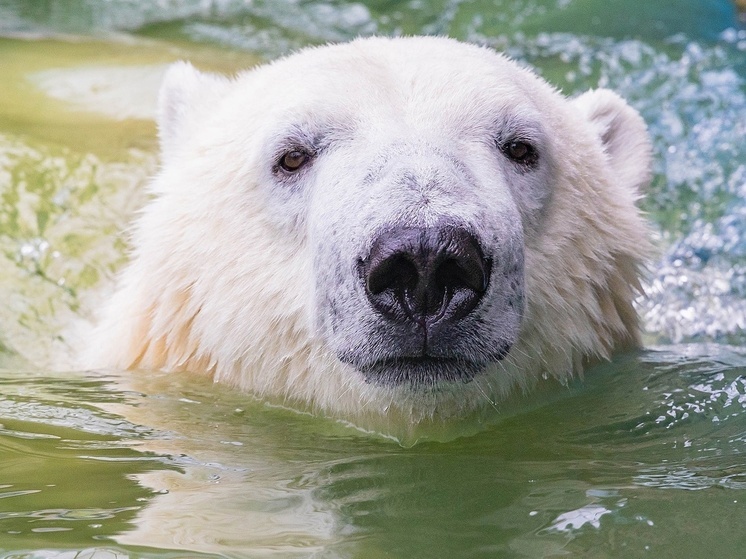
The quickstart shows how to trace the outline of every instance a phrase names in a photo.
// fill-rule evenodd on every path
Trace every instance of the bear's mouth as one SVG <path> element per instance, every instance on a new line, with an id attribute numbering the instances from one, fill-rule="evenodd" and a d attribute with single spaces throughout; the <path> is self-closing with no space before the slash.
<path id="1" fill-rule="evenodd" d="M 386 386 L 408 386 L 416 388 L 430 387 L 445 383 L 457 382 L 468 383 L 485 371 L 489 364 L 503 359 L 508 353 L 510 347 L 506 346 L 488 360 L 475 360 L 462 357 L 435 357 L 426 355 L 414 357 L 391 357 L 364 364 L 360 364 L 356 367 L 363 375 L 366 382 L 377 385 Z"/>

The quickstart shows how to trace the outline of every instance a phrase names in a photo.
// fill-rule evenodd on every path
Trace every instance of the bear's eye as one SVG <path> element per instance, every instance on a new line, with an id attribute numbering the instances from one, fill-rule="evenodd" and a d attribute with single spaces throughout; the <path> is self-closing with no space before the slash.
<path id="1" fill-rule="evenodd" d="M 302 167 L 310 160 L 311 156 L 307 151 L 300 149 L 294 149 L 285 153 L 279 160 L 279 167 L 285 171 L 290 173 L 298 171 Z"/>
<path id="2" fill-rule="evenodd" d="M 535 166 L 538 160 L 538 154 L 535 148 L 530 144 L 524 141 L 518 140 L 512 140 L 507 142 L 502 146 L 502 150 L 508 158 L 518 163 L 528 166 Z"/>

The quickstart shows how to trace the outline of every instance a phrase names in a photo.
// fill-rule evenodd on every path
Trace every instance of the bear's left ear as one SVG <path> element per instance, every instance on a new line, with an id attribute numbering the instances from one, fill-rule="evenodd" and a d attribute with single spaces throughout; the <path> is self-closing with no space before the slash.
<path id="1" fill-rule="evenodd" d="M 165 162 L 170 158 L 175 148 L 186 134 L 192 134 L 192 129 L 196 116 L 209 107 L 216 101 L 225 90 L 229 80 L 221 76 L 199 71 L 188 62 L 180 61 L 171 65 L 166 72 L 159 92 L 157 120 L 162 158 Z"/>
<path id="2" fill-rule="evenodd" d="M 585 116 L 601 141 L 613 171 L 620 184 L 635 191 L 638 195 L 643 193 L 649 184 L 652 176 L 652 147 L 646 124 L 638 112 L 627 104 L 625 100 L 612 91 L 605 89 L 590 90 L 571 101 Z"/>

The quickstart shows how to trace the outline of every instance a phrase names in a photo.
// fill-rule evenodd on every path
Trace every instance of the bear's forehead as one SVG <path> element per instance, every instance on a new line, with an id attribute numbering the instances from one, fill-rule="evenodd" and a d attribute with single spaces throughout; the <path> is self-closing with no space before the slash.
<path id="1" fill-rule="evenodd" d="M 246 93 L 246 98 L 263 99 L 266 111 L 294 115 L 327 113 L 342 118 L 348 117 L 361 123 L 367 120 L 378 122 L 403 119 L 453 123 L 484 122 L 500 117 L 501 113 L 521 114 L 529 119 L 535 119 L 557 102 L 557 94 L 539 78 L 498 53 L 487 49 L 446 39 L 421 37 L 406 39 L 361 39 L 348 44 L 305 50 L 239 77 L 251 91 Z"/>

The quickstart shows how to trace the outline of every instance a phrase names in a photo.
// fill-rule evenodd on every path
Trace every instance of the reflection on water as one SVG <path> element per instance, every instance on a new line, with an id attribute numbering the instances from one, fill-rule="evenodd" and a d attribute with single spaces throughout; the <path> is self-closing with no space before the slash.
<path id="1" fill-rule="evenodd" d="M 144 546 L 232 556 L 321 557 L 548 556 L 594 548 L 622 557 L 635 557 L 650 549 L 656 557 L 697 556 L 708 551 L 719 557 L 737 557 L 732 548 L 745 537 L 699 519 L 712 517 L 739 518 L 739 492 L 746 482 L 746 354 L 725 347 L 682 346 L 628 356 L 602 368 L 584 383 L 573 384 L 558 400 L 503 418 L 483 433 L 446 444 L 425 442 L 407 449 L 332 422 L 270 407 L 197 377 L 145 374 L 56 376 L 1 373 L 0 432 L 1 476 L 13 481 L 1 489 L 0 542 L 28 548 L 41 536 L 85 548 L 113 538 L 121 550 Z M 685 522 L 690 539 L 673 537 Z"/>
<path id="2" fill-rule="evenodd" d="M 70 108 L 102 113 L 115 120 L 142 119 L 154 120 L 156 109 L 156 93 L 168 65 L 120 67 L 97 66 L 73 69 L 59 69 L 49 70 L 30 75 L 28 79 L 48 96 L 69 104 Z"/>
<path id="3" fill-rule="evenodd" d="M 248 557 L 666 557 L 740 557 L 745 544 L 742 489 L 746 488 L 746 354 L 741 349 L 746 313 L 746 205 L 746 33 L 729 1 L 633 2 L 590 0 L 365 1 L 167 0 L 157 2 L 69 0 L 31 2 L 0 0 L 0 85 L 0 290 L 8 304 L 0 305 L 0 557 L 86 557 L 173 556 Z M 166 62 L 188 57 L 204 68 L 229 72 L 298 47 L 373 33 L 443 33 L 492 45 L 532 66 L 569 94 L 600 85 L 616 89 L 646 116 L 656 148 L 656 176 L 644 204 L 659 229 L 660 259 L 652 265 L 645 298 L 639 302 L 651 343 L 661 344 L 645 352 L 620 357 L 566 388 L 549 387 L 496 417 L 476 435 L 444 443 L 423 442 L 407 448 L 343 424 L 277 408 L 187 375 L 54 374 L 38 369 L 66 352 L 80 322 L 86 321 L 127 252 L 121 232 L 144 199 L 144 184 L 156 165 L 152 114 L 156 83 Z"/>

